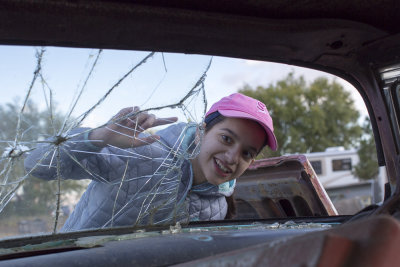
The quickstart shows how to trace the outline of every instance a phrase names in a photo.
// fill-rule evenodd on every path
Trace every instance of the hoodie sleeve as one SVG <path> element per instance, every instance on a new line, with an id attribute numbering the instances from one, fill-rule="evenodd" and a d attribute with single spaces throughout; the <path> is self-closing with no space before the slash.
<path id="1" fill-rule="evenodd" d="M 25 159 L 24 164 L 26 171 L 36 177 L 43 179 L 50 180 L 57 179 L 57 168 L 59 167 L 60 174 L 63 179 L 92 179 L 96 180 L 97 176 L 96 173 L 99 174 L 99 167 L 101 164 L 108 165 L 107 159 L 98 154 L 102 149 L 93 145 L 87 138 L 87 135 L 89 128 L 78 128 L 71 131 L 69 135 L 74 135 L 76 136 L 57 146 L 52 142 L 40 144 L 34 150 L 30 152 Z"/>

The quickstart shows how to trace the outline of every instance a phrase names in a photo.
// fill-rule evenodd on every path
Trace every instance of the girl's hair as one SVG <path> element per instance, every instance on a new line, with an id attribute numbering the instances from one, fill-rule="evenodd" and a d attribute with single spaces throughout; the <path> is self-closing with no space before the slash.
<path id="1" fill-rule="evenodd" d="M 208 132 L 212 127 L 221 122 L 226 118 L 217 111 L 213 113 L 212 113 L 206 117 L 204 121 L 206 125 L 205 126 L 205 131 Z"/>

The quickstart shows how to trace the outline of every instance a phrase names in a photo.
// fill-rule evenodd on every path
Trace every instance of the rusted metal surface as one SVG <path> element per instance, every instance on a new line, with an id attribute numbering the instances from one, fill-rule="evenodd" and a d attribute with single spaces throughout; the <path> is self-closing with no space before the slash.
<path id="1" fill-rule="evenodd" d="M 319 198 L 323 204 L 329 215 L 338 215 L 337 211 L 321 183 L 320 182 L 315 172 L 307 158 L 303 155 L 304 156 L 300 156 L 300 161 L 301 161 L 310 180 Z"/>
<path id="2" fill-rule="evenodd" d="M 238 212 L 236 218 L 250 218 L 252 214 L 259 218 L 289 217 L 304 216 L 337 215 L 337 212 L 325 190 L 319 181 L 310 163 L 304 155 L 294 155 L 282 157 L 273 158 L 255 161 L 245 173 L 238 179 L 234 197 L 236 201 Z"/>
<path id="3" fill-rule="evenodd" d="M 191 262 L 175 266 L 293 266 L 328 266 L 332 267 L 347 266 L 373 267 L 378 266 L 396 266 L 400 261 L 400 254 L 398 250 L 400 246 L 400 226 L 399 222 L 388 216 L 381 216 L 347 224 L 331 229 L 319 232 L 310 233 L 306 235 L 290 238 L 285 238 L 246 248 Z"/>

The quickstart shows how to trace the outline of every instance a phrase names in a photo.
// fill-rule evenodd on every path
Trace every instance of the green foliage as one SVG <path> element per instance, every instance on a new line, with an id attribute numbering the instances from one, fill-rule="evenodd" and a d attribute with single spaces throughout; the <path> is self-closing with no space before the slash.
<path id="1" fill-rule="evenodd" d="M 359 117 L 359 113 L 354 106 L 354 102 L 350 95 L 340 84 L 335 81 L 330 81 L 323 77 L 315 79 L 312 83 L 308 85 L 303 77 L 295 78 L 293 73 L 289 73 L 287 77 L 279 81 L 275 84 L 271 84 L 266 87 L 260 86 L 254 89 L 248 86 L 243 87 L 239 92 L 257 99 L 265 103 L 273 119 L 275 132 L 278 142 L 278 151 L 274 152 L 267 150 L 262 152 L 261 157 L 275 156 L 284 154 L 299 153 L 306 153 L 324 151 L 326 148 L 339 145 L 348 148 L 355 145 L 362 132 L 362 128 L 356 123 Z"/>
<path id="2" fill-rule="evenodd" d="M 360 142 L 360 145 L 358 150 L 359 162 L 354 168 L 353 174 L 360 179 L 365 180 L 374 179 L 378 176 L 379 172 L 379 168 L 377 158 L 376 148 L 371 125 L 369 118 L 366 118 L 363 127 L 364 135 Z"/>
<path id="3" fill-rule="evenodd" d="M 0 105 L 0 141 L 9 141 L 8 143 L 0 142 L 0 151 L 4 151 L 6 147 L 13 143 L 17 134 L 20 135 L 19 141 L 30 142 L 26 145 L 34 148 L 36 141 L 45 139 L 56 134 L 58 129 L 62 126 L 63 116 L 58 113 L 51 114 L 47 111 L 39 111 L 38 107 L 32 102 L 28 102 L 21 118 L 20 131 L 16 130 L 17 126 L 18 116 L 21 108 L 16 101 L 13 103 L 9 103 L 3 106 Z M 31 215 L 48 214 L 55 209 L 57 188 L 57 181 L 45 181 L 29 176 L 23 183 L 12 199 L 2 212 L 2 215 L 12 214 Z M 85 185 L 82 181 L 63 181 L 61 187 L 62 195 L 74 191 L 79 193 L 84 189 Z M 13 181 L 17 180 L 24 176 L 25 172 L 22 158 L 15 160 L 8 180 Z M 4 169 L 6 160 L 0 163 L 0 171 Z M 10 190 L 11 187 L 6 189 Z"/>

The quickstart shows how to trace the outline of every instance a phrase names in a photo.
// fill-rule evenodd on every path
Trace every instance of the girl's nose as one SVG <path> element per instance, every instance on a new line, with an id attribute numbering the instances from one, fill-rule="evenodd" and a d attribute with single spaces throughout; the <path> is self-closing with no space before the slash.
<path id="1" fill-rule="evenodd" d="M 227 162 L 227 163 L 231 165 L 236 164 L 238 164 L 240 156 L 240 150 L 237 148 L 231 148 L 226 152 Z"/>

